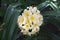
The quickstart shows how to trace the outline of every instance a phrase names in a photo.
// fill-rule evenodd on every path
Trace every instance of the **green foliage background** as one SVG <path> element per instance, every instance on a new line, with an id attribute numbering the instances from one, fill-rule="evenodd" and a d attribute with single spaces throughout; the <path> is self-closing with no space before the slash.
<path id="1" fill-rule="evenodd" d="M 51 0 L 1 0 L 0 14 L 0 23 L 1 21 L 2 30 L 0 32 L 0 40 L 60 40 L 60 32 L 59 29 L 60 31 L 60 4 L 59 6 L 60 1 L 58 0 L 55 2 Z M 23 10 L 24 9 L 28 6 L 35 6 L 41 11 L 41 15 L 42 14 L 44 18 L 44 22 L 42 26 L 41 25 L 41 30 L 40 31 L 37 35 L 27 36 L 23 35 L 22 33 L 18 32 L 19 30 L 18 31 L 18 26 L 16 22 L 17 22 L 17 18 L 21 13 Z M 52 28 L 54 24 L 54 29 L 56 25 L 56 29 L 57 27 L 59 32 L 56 34 L 56 33 L 50 31 L 52 31 L 54 30 L 49 31 L 51 30 L 48 30 L 44 28 L 46 27 L 47 29 L 48 25 L 47 27 L 48 23 L 50 26 L 52 23 Z M 50 8 L 48 6 L 50 5 L 53 10 L 49 9 L 49 11 L 47 10 L 43 10 L 46 8 Z M 55 5 L 55 6 L 54 7 L 54 5 Z"/>

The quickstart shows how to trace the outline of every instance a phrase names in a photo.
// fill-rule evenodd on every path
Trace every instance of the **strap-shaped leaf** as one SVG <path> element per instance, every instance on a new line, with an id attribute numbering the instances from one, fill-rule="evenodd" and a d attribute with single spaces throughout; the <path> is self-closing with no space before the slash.
<path id="1" fill-rule="evenodd" d="M 19 14 L 20 14 L 22 10 L 16 10 L 13 15 L 12 15 L 8 26 L 10 27 L 9 30 L 8 36 L 8 40 L 12 40 L 13 33 L 16 26 L 17 19 Z M 15 34 L 15 33 L 14 32 L 14 34 Z"/>
<path id="2" fill-rule="evenodd" d="M 8 25 L 11 19 L 11 17 L 13 14 L 16 15 L 14 14 L 16 10 L 15 10 L 17 6 L 19 6 L 21 4 L 11 5 L 8 8 L 6 12 L 5 17 L 4 17 L 4 21 L 3 22 L 6 24 L 3 26 L 4 29 L 2 33 L 2 40 L 5 40 L 6 33 L 8 28 Z M 18 13 L 18 12 L 17 12 Z M 18 15 L 18 14 L 17 15 Z"/>
<path id="3" fill-rule="evenodd" d="M 37 6 L 38 9 L 41 10 L 42 10 L 48 6 L 50 6 L 54 9 L 52 10 L 57 10 L 58 8 L 54 3 L 49 1 L 46 1 L 42 3 Z"/>
<path id="4" fill-rule="evenodd" d="M 26 40 L 60 40 L 60 37 L 55 34 L 51 33 L 50 32 L 46 30 L 41 28 L 41 29 L 38 35 L 30 36 L 32 37 L 27 37 Z"/>
<path id="5" fill-rule="evenodd" d="M 48 22 L 53 24 L 57 26 L 58 29 L 60 29 L 60 11 L 58 10 L 56 11 L 50 11 L 42 12 L 42 14 L 44 17 L 44 22 Z"/>
<path id="6" fill-rule="evenodd" d="M 12 16 L 14 9 L 18 6 L 22 4 L 11 4 L 13 5 L 9 5 L 9 7 L 7 9 L 6 13 L 4 17 L 4 21 L 2 21 L 6 23 L 7 20 L 7 23 L 9 19 L 10 21 L 11 14 Z"/>
<path id="7" fill-rule="evenodd" d="M 6 14 L 5 14 L 3 22 L 6 24 L 2 27 L 4 28 L 2 35 L 2 39 L 5 37 L 6 29 L 7 26 L 11 16 L 13 13 L 14 10 L 11 5 L 7 8 Z M 11 10 L 12 8 L 13 10 L 13 11 Z M 11 13 L 11 11 L 12 11 L 12 12 Z"/>
<path id="8" fill-rule="evenodd" d="M 46 32 L 47 33 L 48 33 L 49 38 L 50 36 L 50 40 L 60 40 L 60 36 L 56 35 L 56 34 L 49 32 L 49 31 L 42 28 L 42 31 Z"/>
<path id="9" fill-rule="evenodd" d="M 41 13 L 45 16 L 49 16 L 58 17 L 60 16 L 60 10 L 55 10 L 57 11 L 46 11 Z"/>
<path id="10" fill-rule="evenodd" d="M 16 26 L 17 18 L 20 13 L 22 10 L 14 10 L 14 11 L 10 18 L 9 22 L 5 31 L 6 31 L 6 32 L 5 36 L 3 40 L 12 40 L 12 35 L 13 37 L 14 30 Z M 3 32 L 3 34 L 4 34 L 4 33 Z"/>

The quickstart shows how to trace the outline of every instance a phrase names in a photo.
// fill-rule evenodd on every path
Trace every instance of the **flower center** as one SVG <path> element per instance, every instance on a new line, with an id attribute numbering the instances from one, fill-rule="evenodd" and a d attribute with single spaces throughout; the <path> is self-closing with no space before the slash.
<path id="1" fill-rule="evenodd" d="M 27 24 L 26 23 L 25 28 L 29 29 L 29 24 Z"/>
<path id="2" fill-rule="evenodd" d="M 23 14 L 27 17 L 30 15 L 28 14 L 30 13 L 26 12 Z"/>
<path id="3" fill-rule="evenodd" d="M 30 20 L 34 21 L 33 20 L 36 18 L 34 16 L 30 16 Z"/>

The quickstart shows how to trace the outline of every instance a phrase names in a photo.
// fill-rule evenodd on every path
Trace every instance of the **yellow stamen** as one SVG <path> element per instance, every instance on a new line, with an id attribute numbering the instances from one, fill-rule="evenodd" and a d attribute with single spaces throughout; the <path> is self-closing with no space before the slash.
<path id="1" fill-rule="evenodd" d="M 31 16 L 30 19 L 31 20 L 33 21 L 35 19 L 34 16 Z"/>
<path id="2" fill-rule="evenodd" d="M 24 26 L 28 29 L 29 28 L 29 24 L 27 24 Z"/>
<path id="3" fill-rule="evenodd" d="M 29 15 L 29 13 L 28 12 L 24 12 L 24 14 L 27 18 Z"/>

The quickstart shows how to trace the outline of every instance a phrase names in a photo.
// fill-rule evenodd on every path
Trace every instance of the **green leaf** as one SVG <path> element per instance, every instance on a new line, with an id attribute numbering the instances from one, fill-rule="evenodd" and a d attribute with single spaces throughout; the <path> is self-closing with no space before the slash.
<path id="1" fill-rule="evenodd" d="M 44 22 L 47 23 L 47 22 L 55 25 L 55 27 L 56 25 L 59 30 L 60 28 L 60 10 L 56 10 L 58 11 L 48 11 L 42 12 L 42 14 L 44 18 Z"/>
<path id="2" fill-rule="evenodd" d="M 8 40 L 12 40 L 12 36 L 15 28 L 18 16 L 22 10 L 16 10 L 13 15 L 12 14 L 8 27 L 9 25 L 9 31 L 7 32 L 8 36 Z M 9 33 L 8 34 L 8 32 L 9 32 Z"/>
<path id="3" fill-rule="evenodd" d="M 47 33 L 48 33 L 49 38 L 50 36 L 50 40 L 60 40 L 60 36 L 56 35 L 56 34 L 49 32 L 49 31 L 42 28 L 42 31 L 46 32 Z"/>
<path id="4" fill-rule="evenodd" d="M 14 10 L 17 6 L 22 5 L 20 4 L 13 4 L 9 5 L 9 7 L 7 9 L 6 13 L 4 17 L 4 21 L 2 22 L 6 22 L 5 23 L 9 21 L 12 14 L 13 14 Z"/>
<path id="5" fill-rule="evenodd" d="M 2 39 L 0 40 L 9 40 L 10 39 L 11 40 L 11 38 L 13 34 L 15 28 L 16 22 L 18 16 L 22 10 L 23 9 L 19 10 L 21 9 L 17 9 L 15 8 L 21 4 L 17 4 L 15 5 L 10 5 L 7 10 L 5 15 L 3 23 L 5 23 L 5 25 L 3 26 Z"/>
<path id="6" fill-rule="evenodd" d="M 42 28 L 41 28 L 40 32 L 36 35 L 32 36 L 29 36 L 25 39 L 28 40 L 60 40 L 60 37 L 55 34 L 49 32 L 49 31 Z"/>
<path id="7" fill-rule="evenodd" d="M 12 37 L 14 36 L 12 36 L 14 32 L 14 28 L 15 29 L 18 16 L 22 10 L 15 10 L 10 18 L 9 22 L 7 26 L 8 26 L 5 31 L 6 31 L 6 33 L 4 39 L 2 37 L 2 40 L 12 40 Z M 3 34 L 4 34 L 4 33 L 3 32 Z"/>
<path id="8" fill-rule="evenodd" d="M 50 1 L 46 1 L 42 3 L 37 6 L 38 9 L 41 10 L 42 10 L 48 6 L 50 6 L 54 9 L 52 10 L 57 10 L 58 8 L 59 7 L 52 2 Z"/>

